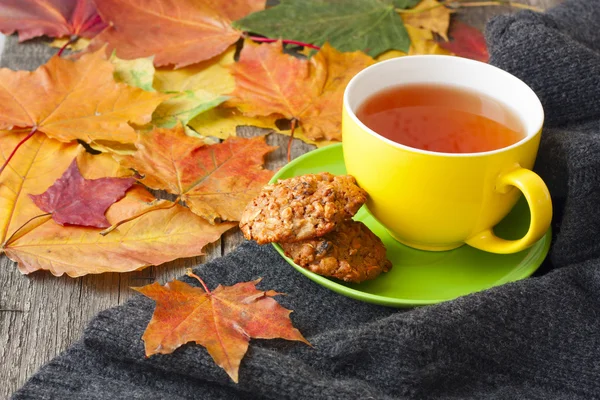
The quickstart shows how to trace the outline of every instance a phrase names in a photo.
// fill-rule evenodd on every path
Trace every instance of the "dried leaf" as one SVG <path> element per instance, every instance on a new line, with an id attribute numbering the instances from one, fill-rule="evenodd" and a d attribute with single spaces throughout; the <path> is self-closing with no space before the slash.
<path id="1" fill-rule="evenodd" d="M 224 53 L 218 57 L 182 68 L 176 69 L 164 68 L 158 68 L 155 73 L 154 84 L 155 89 L 164 92 L 176 92 L 195 91 L 201 89 L 216 95 L 225 95 L 231 93 L 235 87 L 235 82 L 228 67 L 234 63 L 235 48 L 231 47 Z"/>
<path id="2" fill-rule="evenodd" d="M 341 112 L 343 92 L 349 80 L 359 71 L 372 64 L 374 60 L 360 52 L 340 53 L 327 44 L 310 60 L 304 60 L 282 53 L 281 42 L 259 45 L 247 42 L 241 53 L 239 62 L 231 68 L 236 81 L 236 88 L 228 104 L 236 106 L 247 116 L 268 116 L 272 114 L 278 114 L 290 119 L 294 118 L 298 120 L 306 136 L 313 140 L 341 140 Z"/>
<path id="3" fill-rule="evenodd" d="M 0 116 L 0 129 L 11 129 L 15 127 L 31 127 L 36 126 L 38 130 L 56 139 L 66 142 L 78 139 L 88 142 L 95 140 L 107 140 L 124 143 L 134 142 L 136 138 L 135 130 L 127 123 L 142 124 L 149 122 L 153 111 L 168 95 L 152 93 L 120 83 L 113 82 L 113 65 L 104 58 L 101 52 L 85 55 L 77 61 L 71 61 L 54 56 L 44 65 L 32 72 L 0 69 Z"/>
<path id="4" fill-rule="evenodd" d="M 210 293 L 177 280 L 168 283 L 163 286 L 157 283 L 133 289 L 156 301 L 156 308 L 143 336 L 146 356 L 157 354 L 168 354 L 184 344 L 192 341 L 205 347 L 217 365 L 224 369 L 234 382 L 238 382 L 239 365 L 247 350 L 250 338 L 269 339 L 279 338 L 298 341 L 309 344 L 299 331 L 293 326 L 289 317 L 291 311 L 280 306 L 272 297 L 279 294 L 271 290 L 263 291 L 255 288 L 260 279 L 252 282 L 238 283 L 232 286 L 219 286 Z"/>
<path id="5" fill-rule="evenodd" d="M 407 25 L 407 29 L 409 32 L 411 39 L 411 47 L 408 55 L 425 55 L 429 54 L 436 55 L 451 55 L 452 53 L 442 48 L 435 39 L 431 31 L 424 29 L 417 28 Z"/>
<path id="6" fill-rule="evenodd" d="M 125 196 L 125 192 L 135 183 L 135 178 L 117 178 L 105 177 L 91 180 L 83 178 L 77 165 L 75 158 L 62 176 L 41 195 L 29 195 L 35 204 L 42 210 L 48 213 L 52 213 L 53 220 L 60 225 L 64 224 L 105 228 L 111 226 L 105 216 L 105 212 L 111 205 Z"/>
<path id="7" fill-rule="evenodd" d="M 477 29 L 459 21 L 454 21 L 451 27 L 449 34 L 451 39 L 449 42 L 439 41 L 439 45 L 443 48 L 459 56 L 485 62 L 489 62 L 489 55 L 485 39 L 482 33 Z"/>
<path id="8" fill-rule="evenodd" d="M 118 155 L 129 155 L 134 154 L 137 150 L 133 143 L 129 143 L 125 144 L 117 142 L 109 141 L 101 141 L 94 141 L 89 143 L 90 148 L 97 151 L 104 153 L 108 153 Z"/>
<path id="9" fill-rule="evenodd" d="M 179 196 L 193 212 L 212 222 L 216 219 L 238 221 L 245 206 L 271 178 L 274 172 L 262 168 L 265 155 L 276 148 L 266 145 L 264 136 L 249 139 L 239 138 L 231 138 L 220 144 L 206 146 L 202 140 L 184 135 L 183 127 L 179 125 L 173 129 L 158 128 L 148 133 L 140 133 L 137 145 L 138 151 L 133 155 L 120 158 L 122 165 L 135 169 L 143 176 L 142 183 L 151 188 L 165 190 Z"/>
<path id="10" fill-rule="evenodd" d="M 132 59 L 155 55 L 154 62 L 156 66 L 173 65 L 178 68 L 215 57 L 223 52 L 240 38 L 241 32 L 231 26 L 232 21 L 264 8 L 265 0 L 233 0 L 227 1 L 195 0 L 103 0 L 98 2 L 99 13 L 105 21 L 111 23 L 111 27 L 105 30 L 93 40 L 91 48 L 95 49 L 107 42 L 109 51 L 116 49 L 119 58 Z"/>
<path id="11" fill-rule="evenodd" d="M 235 108 L 228 108 L 218 107 L 200 114 L 188 123 L 195 131 L 204 136 L 210 136 L 222 139 L 226 139 L 236 135 L 236 126 L 253 126 L 261 128 L 271 129 L 277 132 L 280 132 L 276 125 L 277 120 L 283 118 L 283 116 L 274 114 L 264 117 L 259 116 L 253 117 L 243 115 L 240 111 Z"/>
<path id="12" fill-rule="evenodd" d="M 21 272 L 29 273 L 43 268 L 58 276 L 64 273 L 74 277 L 92 273 L 133 271 L 149 265 L 156 265 L 179 258 L 201 255 L 203 246 L 218 239 L 222 233 L 236 225 L 232 223 L 211 225 L 185 207 L 164 201 L 164 209 L 153 211 L 125 224 L 103 237 L 96 228 L 57 225 L 51 218 L 34 218 L 42 214 L 27 194 L 44 192 L 69 165 L 76 155 L 83 176 L 88 179 L 123 176 L 125 172 L 109 155 L 92 156 L 82 151 L 82 147 L 72 143 L 65 144 L 38 133 L 24 144 L 0 177 L 0 250 L 13 260 L 18 262 Z M 129 190 L 124 198 L 110 207 L 106 214 L 109 223 L 113 224 L 139 214 L 156 204 L 155 198 L 139 185 Z M 5 156 L 25 134 L 9 134 L 0 136 L 0 155 Z"/>
<path id="13" fill-rule="evenodd" d="M 300 123 L 304 135 L 313 140 L 342 140 L 341 131 L 341 112 L 345 87 L 353 76 L 361 70 L 374 63 L 373 59 L 360 52 L 345 53 L 339 52 L 326 43 L 313 58 L 316 65 L 326 71 L 327 77 L 319 95 L 313 100 L 311 105 L 299 116 Z"/>
<path id="14" fill-rule="evenodd" d="M 219 105 L 228 99 L 228 96 L 220 96 L 204 90 L 200 89 L 195 91 L 186 91 L 177 95 L 170 99 L 160 104 L 153 114 L 152 122 L 155 126 L 163 128 L 173 128 L 181 122 L 185 125 L 192 119 L 198 115 Z"/>
<path id="15" fill-rule="evenodd" d="M 100 235 L 98 229 L 73 226 L 60 226 L 51 220 L 47 220 L 24 235 L 10 241 L 3 249 L 8 257 L 19 263 L 20 272 L 27 274 L 41 269 L 50 271 L 53 275 L 60 276 L 65 273 L 72 277 L 108 272 L 126 272 L 141 269 L 150 265 L 157 265 L 180 258 L 202 255 L 204 246 L 219 239 L 222 234 L 237 224 L 233 223 L 211 224 L 194 214 L 186 207 L 163 200 L 155 201 L 153 196 L 138 184 L 127 192 L 125 198 L 111 206 L 106 215 L 111 225 L 137 215 L 141 216 L 123 224 L 107 235 Z M 165 203 L 164 208 L 157 208 L 156 203 Z M 153 210 L 143 214 L 148 208 Z"/>
<path id="16" fill-rule="evenodd" d="M 154 112 L 152 118 L 152 124 L 158 127 L 173 128 L 180 122 L 186 124 L 195 117 L 217 106 L 229 98 L 223 94 L 233 91 L 235 83 L 227 66 L 234 62 L 233 57 L 236 49 L 232 48 L 224 54 L 214 59 L 176 70 L 164 68 L 155 71 L 153 64 L 152 57 L 132 60 L 121 60 L 115 56 L 111 57 L 111 61 L 115 66 L 115 79 L 140 88 L 151 91 L 157 90 L 170 93 L 174 96 L 160 104 Z"/>
<path id="17" fill-rule="evenodd" d="M 102 20 L 98 14 L 93 0 L 2 0 L 0 8 L 0 32 L 7 35 L 18 32 L 20 42 L 39 36 L 45 35 L 51 37 L 78 36 L 88 38 L 92 38 L 107 26 Z"/>
<path id="18" fill-rule="evenodd" d="M 388 0 L 348 0 L 342 1 L 320 0 L 282 0 L 279 4 L 263 11 L 254 13 L 234 23 L 234 27 L 272 38 L 283 38 L 321 46 L 327 42 L 342 52 L 362 51 L 372 56 L 376 56 L 390 49 L 408 51 L 410 42 L 402 21 L 394 10 L 400 6 L 410 6 L 413 2 L 404 2 Z"/>
<path id="19" fill-rule="evenodd" d="M 42 134 L 37 133 L 21 147 L 6 169 L 0 175 L 0 250 L 6 242 L 18 229 L 21 234 L 34 226 L 40 221 L 34 221 L 26 226 L 26 222 L 42 213 L 27 194 L 39 193 L 43 192 L 55 181 L 59 178 L 72 161 L 81 152 L 82 147 L 74 143 L 61 143 Z M 0 164 L 4 163 L 7 157 L 16 146 L 26 135 L 25 133 L 9 133 L 0 135 Z"/>
<path id="20" fill-rule="evenodd" d="M 114 68 L 113 76 L 116 82 L 121 82 L 133 87 L 137 87 L 146 91 L 155 91 L 153 87 L 153 82 L 155 74 L 155 69 L 153 63 L 153 57 L 140 58 L 129 60 L 123 60 L 119 58 L 113 53 L 110 58 L 110 62 L 113 64 Z"/>
<path id="21" fill-rule="evenodd" d="M 280 115 L 274 114 L 264 117 L 259 116 L 253 117 L 246 116 L 242 114 L 235 108 L 225 108 L 217 107 L 201 114 L 188 123 L 197 133 L 203 137 L 209 136 L 224 139 L 237 136 L 237 132 L 236 128 L 239 126 L 250 126 L 268 129 L 281 134 L 289 136 L 292 133 L 289 127 L 285 129 L 278 127 L 276 122 L 281 119 L 285 119 Z M 314 140 L 305 135 L 301 127 L 297 127 L 294 133 L 294 137 L 307 143 L 318 147 L 322 147 L 338 142 L 331 140 Z"/>
<path id="22" fill-rule="evenodd" d="M 75 41 L 76 42 L 71 42 L 71 37 L 63 37 L 61 38 L 57 38 L 48 44 L 51 47 L 60 49 L 66 45 L 68 46 L 66 48 L 72 51 L 79 51 L 87 49 L 89 45 L 91 40 L 86 38 L 81 38 Z"/>
<path id="23" fill-rule="evenodd" d="M 438 34 L 447 41 L 448 39 L 448 30 L 450 22 L 451 10 L 443 6 L 436 0 L 422 0 L 417 6 L 408 12 L 400 14 L 405 24 L 418 28 L 424 29 Z"/>

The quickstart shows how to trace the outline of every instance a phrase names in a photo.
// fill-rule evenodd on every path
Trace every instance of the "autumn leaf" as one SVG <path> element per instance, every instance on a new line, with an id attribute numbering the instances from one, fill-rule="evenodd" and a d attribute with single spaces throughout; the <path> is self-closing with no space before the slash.
<path id="1" fill-rule="evenodd" d="M 98 229 L 74 226 L 60 226 L 52 220 L 47 220 L 24 235 L 19 235 L 4 246 L 3 250 L 9 258 L 19 263 L 20 272 L 27 274 L 41 269 L 50 271 L 53 275 L 60 276 L 65 273 L 72 277 L 108 272 L 126 272 L 141 269 L 150 265 L 157 265 L 180 258 L 202 255 L 204 246 L 219 239 L 222 234 L 236 225 L 236 223 L 211 224 L 181 205 L 162 200 L 157 200 L 141 186 L 137 185 L 128 191 L 124 198 L 109 208 L 106 215 L 111 225 L 135 216 L 133 220 L 124 223 L 107 235 L 100 235 Z M 151 207 L 151 212 L 142 213 Z M 157 207 L 157 203 L 163 203 L 162 207 Z"/>
<path id="2" fill-rule="evenodd" d="M 189 122 L 189 126 L 193 128 L 197 133 L 203 136 L 211 136 L 222 139 L 226 139 L 236 135 L 236 128 L 239 126 L 251 126 L 273 130 L 277 132 L 282 132 L 277 128 L 276 121 L 284 116 L 272 114 L 268 116 L 260 116 L 252 117 L 242 114 L 237 108 L 227 107 L 218 107 L 202 113 L 197 116 Z"/>
<path id="3" fill-rule="evenodd" d="M 425 29 L 441 36 L 445 41 L 449 40 L 447 35 L 450 22 L 451 10 L 443 6 L 436 0 L 422 0 L 417 6 L 410 10 L 403 10 L 400 14 L 405 24 L 418 28 Z"/>
<path id="4" fill-rule="evenodd" d="M 225 95 L 231 93 L 235 87 L 235 82 L 230 70 L 229 66 L 234 64 L 235 47 L 231 47 L 222 54 L 209 60 L 187 66 L 183 68 L 175 69 L 163 67 L 157 68 L 154 77 L 154 89 L 164 92 L 181 92 L 203 90 L 210 92 L 216 95 Z"/>
<path id="5" fill-rule="evenodd" d="M 153 57 L 140 58 L 129 60 L 124 60 L 119 58 L 113 53 L 109 60 L 112 64 L 114 68 L 113 75 L 115 81 L 124 83 L 130 86 L 137 87 L 146 91 L 154 92 L 153 83 L 155 75 L 155 69 L 153 63 Z"/>
<path id="6" fill-rule="evenodd" d="M 258 116 L 252 117 L 243 115 L 240 111 L 235 108 L 218 107 L 202 113 L 189 122 L 189 126 L 196 132 L 203 137 L 209 136 L 221 139 L 237 136 L 237 132 L 236 128 L 239 126 L 250 126 L 268 129 L 281 134 L 289 136 L 291 132 L 290 128 L 279 127 L 276 122 L 285 117 L 275 114 L 267 116 Z M 331 140 L 314 140 L 305 135 L 301 126 L 294 131 L 294 137 L 308 143 L 318 147 L 322 147 L 338 142 Z"/>
<path id="7" fill-rule="evenodd" d="M 54 221 L 60 225 L 64 224 L 105 228 L 111 226 L 105 216 L 105 212 L 111 205 L 125 196 L 125 192 L 135 183 L 135 178 L 115 178 L 107 177 L 90 180 L 83 178 L 77 165 L 75 158 L 62 176 L 42 194 L 37 195 L 29 194 L 34 203 L 42 210 L 51 214 Z"/>
<path id="8" fill-rule="evenodd" d="M 152 93 L 120 83 L 116 83 L 113 78 L 113 65 L 99 52 L 85 55 L 77 61 L 71 61 L 54 56 L 44 65 L 32 72 L 0 69 L 0 129 L 11 129 L 15 127 L 33 127 L 51 137 L 66 142 L 78 139 L 88 142 L 95 140 L 109 140 L 123 143 L 134 142 L 136 138 L 135 130 L 128 123 L 144 124 L 150 121 L 152 112 L 168 95 Z"/>
<path id="9" fill-rule="evenodd" d="M 225 231 L 235 226 L 236 223 L 211 224 L 191 212 L 188 208 L 162 200 L 157 200 L 138 184 L 128 191 L 123 199 L 111 206 L 105 215 L 111 225 L 135 216 L 140 217 L 121 225 L 108 235 L 102 236 L 96 228 L 57 225 L 49 216 L 41 217 L 42 213 L 28 195 L 44 192 L 62 173 L 76 156 L 82 175 L 87 179 L 131 175 L 131 171 L 125 170 L 108 154 L 93 156 L 83 151 L 82 147 L 73 143 L 62 143 L 43 135 L 36 135 L 23 145 L 7 169 L 0 176 L 0 252 L 4 252 L 11 259 L 18 262 L 20 271 L 26 274 L 43 268 L 58 276 L 64 273 L 74 277 L 92 273 L 133 271 L 149 265 L 156 265 L 179 258 L 201 255 L 203 247 L 208 243 L 216 241 Z M 0 154 L 3 159 L 25 134 L 0 134 Z M 151 207 L 156 210 L 142 214 Z"/>
<path id="10" fill-rule="evenodd" d="M 35 194 L 44 192 L 53 182 L 60 178 L 71 162 L 82 151 L 82 147 L 73 142 L 69 143 L 63 143 L 40 134 L 34 136 L 22 146 L 6 169 L 0 175 L 0 248 L 4 246 L 7 240 L 13 236 L 18 229 L 22 233 L 35 226 L 39 220 L 29 224 L 25 223 L 42 213 L 27 194 Z M 10 133 L 0 135 L 0 163 L 3 163 L 14 148 L 26 135 L 22 133 Z M 25 225 L 25 229 L 19 229 Z"/>
<path id="11" fill-rule="evenodd" d="M 122 165 L 137 170 L 143 177 L 140 182 L 153 189 L 162 189 L 179 196 L 193 212 L 211 222 L 217 219 L 234 221 L 238 221 L 245 206 L 271 178 L 274 172 L 262 168 L 265 155 L 276 148 L 266 144 L 264 136 L 249 139 L 241 138 L 231 138 L 220 144 L 206 146 L 202 140 L 184 135 L 183 127 L 179 125 L 173 129 L 158 128 L 148 133 L 140 133 L 136 146 L 138 151 L 130 156 L 120 157 Z"/>
<path id="12" fill-rule="evenodd" d="M 237 28 L 272 38 L 280 38 L 299 41 L 319 46 L 327 42 L 340 51 L 349 52 L 360 50 L 374 57 L 390 49 L 408 51 L 410 42 L 402 21 L 395 11 L 395 8 L 414 6 L 415 1 L 369 0 L 349 0 L 341 1 L 319 0 L 282 0 L 278 5 L 250 15 L 234 23 Z"/>
<path id="13" fill-rule="evenodd" d="M 376 60 L 378 62 L 393 58 L 409 55 L 425 55 L 429 54 L 448 55 L 454 54 L 441 47 L 437 41 L 436 41 L 432 32 L 426 29 L 417 28 L 409 25 L 406 25 L 407 30 L 411 39 L 411 46 L 408 54 L 394 50 L 389 51 L 378 56 Z"/>
<path id="14" fill-rule="evenodd" d="M 219 105 L 228 99 L 228 96 L 219 96 L 207 91 L 201 89 L 194 91 L 188 91 L 181 93 L 159 105 L 153 114 L 152 122 L 155 126 L 163 128 L 173 128 L 180 122 L 186 125 L 192 119 L 198 115 Z"/>
<path id="15" fill-rule="evenodd" d="M 247 41 L 242 51 L 239 62 L 232 66 L 232 71 L 236 81 L 236 87 L 228 104 L 239 108 L 247 116 L 267 116 L 273 114 L 279 114 L 287 118 L 298 120 L 306 136 L 314 140 L 341 140 L 341 112 L 343 92 L 348 82 L 356 73 L 372 64 L 374 60 L 360 52 L 342 53 L 325 44 L 317 54 L 309 60 L 304 60 L 282 53 L 281 42 L 258 45 Z"/>
<path id="16" fill-rule="evenodd" d="M 211 292 L 201 279 L 192 273 L 187 273 L 202 282 L 204 290 L 177 280 L 167 283 L 163 286 L 156 282 L 150 285 L 133 289 L 154 300 L 156 305 L 153 315 L 142 337 L 147 357 L 157 354 L 168 354 L 184 344 L 192 341 L 205 347 L 217 365 L 224 369 L 233 381 L 237 383 L 240 363 L 247 350 L 250 338 L 265 339 L 279 338 L 298 341 L 311 345 L 292 324 L 289 315 L 292 311 L 281 306 L 272 298 L 280 293 L 271 290 L 267 291 L 258 290 L 256 286 L 261 280 L 238 283 L 232 286 L 219 286 Z"/>
<path id="17" fill-rule="evenodd" d="M 20 42 L 39 36 L 45 35 L 51 37 L 75 36 L 88 38 L 92 38 L 107 26 L 102 20 L 98 14 L 93 0 L 2 0 L 0 7 L 0 32 L 7 35 L 18 32 Z"/>
<path id="18" fill-rule="evenodd" d="M 326 43 L 313 58 L 316 65 L 326 71 L 327 77 L 319 95 L 315 98 L 307 109 L 298 116 L 304 134 L 311 139 L 318 140 L 322 139 L 342 141 L 341 132 L 341 113 L 344 90 L 350 79 L 361 70 L 374 63 L 373 59 L 359 52 L 343 53 L 337 51 Z"/>
<path id="19" fill-rule="evenodd" d="M 485 62 L 489 62 L 489 55 L 485 39 L 482 33 L 477 29 L 459 21 L 454 21 L 450 29 L 449 34 L 451 40 L 447 42 L 443 41 L 438 42 L 441 47 L 459 56 Z"/>
<path id="20" fill-rule="evenodd" d="M 62 37 L 58 38 L 47 44 L 51 47 L 60 49 L 66 46 L 66 48 L 72 51 L 81 51 L 87 48 L 92 40 L 85 38 L 80 38 L 74 42 L 73 42 L 71 37 Z"/>
<path id="21" fill-rule="evenodd" d="M 223 1 L 201 0 L 103 0 L 97 2 L 99 14 L 112 25 L 95 38 L 91 46 L 93 50 L 107 43 L 109 52 L 116 48 L 117 56 L 124 59 L 133 59 L 155 55 L 154 62 L 156 66 L 173 65 L 178 68 L 212 58 L 220 54 L 239 39 L 242 33 L 231 26 L 232 21 L 243 17 L 253 12 L 264 9 L 265 0 L 237 0 Z"/>
<path id="22" fill-rule="evenodd" d="M 115 80 L 150 91 L 156 90 L 174 95 L 160 104 L 153 114 L 151 123 L 158 127 L 173 128 L 180 122 L 186 125 L 192 119 L 198 115 L 217 106 L 229 98 L 223 94 L 230 93 L 234 88 L 235 83 L 227 66 L 233 63 L 234 47 L 214 59 L 176 70 L 164 68 L 155 71 L 152 57 L 130 60 L 121 60 L 113 54 L 110 60 L 115 67 Z"/>
<path id="23" fill-rule="evenodd" d="M 407 29 L 409 32 L 411 39 L 411 47 L 409 51 L 409 55 L 425 55 L 429 54 L 448 55 L 453 54 L 441 47 L 430 30 L 412 27 L 414 26 L 407 25 Z"/>

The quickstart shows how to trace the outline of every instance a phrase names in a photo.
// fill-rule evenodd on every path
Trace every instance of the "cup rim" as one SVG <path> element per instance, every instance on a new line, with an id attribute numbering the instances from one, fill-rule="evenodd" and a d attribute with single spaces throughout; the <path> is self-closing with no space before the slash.
<path id="1" fill-rule="evenodd" d="M 443 157 L 467 158 L 472 157 L 482 157 L 505 152 L 515 148 L 521 146 L 536 137 L 542 129 L 545 116 L 542 104 L 538 97 L 531 87 L 520 79 L 510 73 L 490 64 L 457 56 L 443 55 L 412 55 L 387 60 L 374 64 L 358 72 L 349 82 L 344 91 L 343 100 L 343 107 L 355 124 L 356 124 L 364 131 L 390 145 L 397 148 L 425 155 Z M 452 60 L 452 62 L 476 65 L 479 67 L 488 68 L 510 80 L 516 81 L 518 84 L 523 86 L 525 91 L 529 91 L 537 101 L 535 106 L 538 110 L 539 120 L 534 123 L 535 128 L 523 138 L 512 145 L 489 151 L 472 153 L 448 153 L 419 149 L 395 142 L 374 131 L 368 127 L 359 119 L 351 108 L 349 102 L 349 93 L 361 78 L 362 80 L 366 74 L 370 74 L 373 70 L 389 63 L 408 62 L 419 59 L 444 60 Z"/>

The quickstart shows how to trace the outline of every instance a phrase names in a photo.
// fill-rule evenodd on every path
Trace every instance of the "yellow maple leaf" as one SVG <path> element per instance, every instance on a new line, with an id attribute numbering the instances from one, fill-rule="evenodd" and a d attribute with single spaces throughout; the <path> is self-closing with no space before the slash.
<path id="1" fill-rule="evenodd" d="M 447 41 L 448 39 L 448 32 L 450 21 L 450 16 L 452 11 L 444 6 L 436 0 L 422 0 L 417 6 L 409 10 L 402 10 L 400 14 L 405 24 L 413 27 L 425 29 L 438 34 Z"/>

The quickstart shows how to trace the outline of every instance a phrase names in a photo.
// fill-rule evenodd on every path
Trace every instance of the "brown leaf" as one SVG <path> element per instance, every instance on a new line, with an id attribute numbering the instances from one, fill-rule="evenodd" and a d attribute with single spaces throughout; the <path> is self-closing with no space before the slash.
<path id="1" fill-rule="evenodd" d="M 95 140 L 105 140 L 131 144 L 136 138 L 135 130 L 128 123 L 141 124 L 149 123 L 153 110 L 170 95 L 149 92 L 120 83 L 116 83 L 113 78 L 113 66 L 100 52 L 85 55 L 75 62 L 54 56 L 44 65 L 32 72 L 0 69 L 0 129 L 11 129 L 15 127 L 37 127 L 37 130 L 63 142 L 67 142 L 78 139 L 88 142 Z"/>
<path id="2" fill-rule="evenodd" d="M 82 177 L 75 158 L 62 176 L 42 194 L 36 195 L 30 194 L 29 196 L 40 209 L 48 213 L 52 213 L 52 219 L 61 226 L 66 224 L 102 228 L 110 227 L 109 223 L 105 216 L 105 212 L 111 205 L 125 196 L 125 192 L 135 183 L 135 178 L 113 178 L 107 177 L 91 180 Z"/>
<path id="3" fill-rule="evenodd" d="M 223 1 L 201 0 L 102 0 L 97 3 L 100 14 L 111 26 L 94 39 L 90 49 L 96 49 L 106 42 L 111 53 L 115 48 L 118 57 L 126 59 L 140 58 L 155 55 L 154 62 L 156 66 L 173 64 L 178 68 L 215 57 L 223 52 L 240 38 L 241 32 L 231 26 L 232 21 L 264 8 L 266 0 L 231 0 Z"/>
<path id="4" fill-rule="evenodd" d="M 233 98 L 228 103 L 239 108 L 245 114 L 251 116 L 267 116 L 271 114 L 280 114 L 290 119 L 297 119 L 307 137 L 314 140 L 341 140 L 341 112 L 343 92 L 348 82 L 355 74 L 373 63 L 373 59 L 361 52 L 342 53 L 325 44 L 311 60 L 304 60 L 283 53 L 281 42 L 258 45 L 247 41 L 240 55 L 240 60 L 231 68 L 236 82 L 236 89 L 232 94 Z"/>
<path id="5" fill-rule="evenodd" d="M 238 283 L 232 286 L 219 286 L 211 292 L 204 286 L 206 291 L 177 280 L 168 283 L 163 286 L 157 283 L 133 289 L 156 301 L 156 308 L 142 338 L 145 343 L 146 356 L 157 354 L 168 354 L 184 344 L 193 341 L 205 347 L 216 363 L 225 370 L 234 382 L 238 382 L 239 365 L 247 350 L 250 338 L 270 339 L 277 338 L 300 341 L 309 344 L 299 331 L 293 326 L 289 317 L 291 311 L 280 306 L 272 297 L 279 294 L 273 291 L 262 291 L 255 288 L 260 279 L 252 282 Z"/>
<path id="6" fill-rule="evenodd" d="M 143 176 L 142 183 L 151 188 L 165 190 L 179 196 L 193 212 L 207 219 L 211 222 L 218 218 L 222 220 L 238 221 L 245 206 L 271 178 L 274 172 L 262 168 L 265 155 L 276 148 L 267 145 L 263 136 L 248 139 L 233 137 L 222 143 L 208 146 L 200 139 L 185 135 L 184 129 L 180 125 L 172 129 L 157 128 L 148 133 L 140 133 L 136 146 L 138 150 L 134 155 L 120 157 L 122 165 L 136 170 Z"/>
<path id="7" fill-rule="evenodd" d="M 2 0 L 0 8 L 0 32 L 9 35 L 18 30 L 20 42 L 42 35 L 53 37 L 76 36 L 88 38 L 92 38 L 107 26 L 102 20 L 98 14 L 93 0 Z"/>

